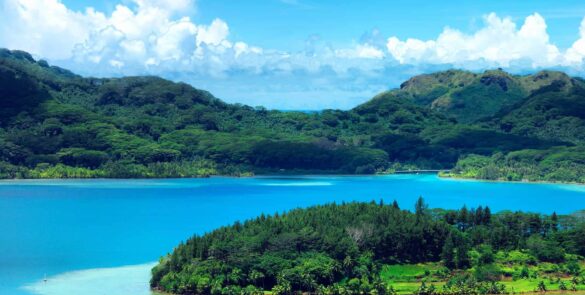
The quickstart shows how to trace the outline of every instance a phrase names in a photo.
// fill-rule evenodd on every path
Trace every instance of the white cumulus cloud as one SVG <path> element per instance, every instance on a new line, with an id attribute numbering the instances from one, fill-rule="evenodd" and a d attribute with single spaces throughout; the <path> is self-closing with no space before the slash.
<path id="1" fill-rule="evenodd" d="M 0 9 L 0 17 L 4 22 L 0 29 L 0 46 L 28 51 L 39 57 L 46 58 L 53 62 L 65 61 L 65 65 L 86 74 L 98 75 L 121 74 L 138 74 L 145 72 L 164 75 L 169 71 L 208 74 L 217 77 L 226 77 L 226 72 L 245 70 L 254 73 L 301 71 L 317 72 L 325 66 L 343 74 L 352 68 L 367 70 L 372 69 L 372 62 L 359 63 L 359 60 L 381 60 L 386 57 L 382 47 L 365 42 L 346 48 L 335 49 L 328 47 L 321 48 L 312 55 L 302 52 L 287 52 L 268 50 L 239 41 L 229 40 L 229 25 L 219 18 L 208 24 L 196 24 L 189 17 L 181 14 L 193 9 L 194 2 L 190 0 L 129 0 L 115 6 L 114 10 L 108 14 L 89 8 L 82 12 L 72 11 L 59 0 L 5 0 Z"/>
<path id="2" fill-rule="evenodd" d="M 118 4 L 110 15 L 89 8 L 82 12 L 71 11 L 59 0 L 5 0 L 0 7 L 0 18 L 2 22 L 0 29 L 0 46 L 28 51 L 40 57 L 55 61 L 71 61 L 80 67 L 89 66 L 94 70 L 106 75 L 109 69 L 113 72 L 123 69 L 135 73 L 152 68 L 187 70 L 195 64 L 200 65 L 203 60 L 216 65 L 218 59 L 225 59 L 225 54 L 234 54 L 239 57 L 246 54 L 259 54 L 261 49 L 239 41 L 237 48 L 228 40 L 229 30 L 227 23 L 217 18 L 208 25 L 195 23 L 188 17 L 179 15 L 191 9 L 194 3 L 190 0 L 130 0 L 133 6 Z M 191 61 L 198 58 L 197 62 Z"/>
<path id="3" fill-rule="evenodd" d="M 71 57 L 71 51 L 75 45 L 89 37 L 91 29 L 103 23 L 106 19 L 104 15 L 90 8 L 83 12 L 75 12 L 70 10 L 58 0 L 5 0 L 0 7 L 0 17 L 2 21 L 0 28 L 0 44 L 7 47 L 27 50 L 35 53 L 42 54 L 45 58 L 54 59 L 66 59 Z"/>
<path id="4" fill-rule="evenodd" d="M 550 43 L 546 22 L 540 14 L 536 13 L 527 17 L 520 28 L 509 18 L 501 18 L 492 13 L 484 17 L 485 26 L 481 29 L 472 34 L 466 34 L 456 29 L 446 27 L 436 40 L 425 40 L 413 39 L 401 40 L 396 37 L 390 37 L 386 43 L 389 54 L 402 64 L 452 64 L 465 67 L 478 62 L 483 66 L 495 66 L 508 67 L 515 63 L 527 64 L 532 68 L 554 66 L 564 63 L 564 56 L 555 45 Z"/>
<path id="5" fill-rule="evenodd" d="M 582 64 L 585 56 L 585 17 L 581 23 L 579 28 L 580 38 L 567 50 L 566 55 L 567 63 L 572 64 Z"/>
<path id="6" fill-rule="evenodd" d="M 336 54 L 341 57 L 348 58 L 372 58 L 379 59 L 384 58 L 385 54 L 382 50 L 373 46 L 369 44 L 358 44 L 354 48 L 344 49 L 340 49 L 336 50 Z"/>

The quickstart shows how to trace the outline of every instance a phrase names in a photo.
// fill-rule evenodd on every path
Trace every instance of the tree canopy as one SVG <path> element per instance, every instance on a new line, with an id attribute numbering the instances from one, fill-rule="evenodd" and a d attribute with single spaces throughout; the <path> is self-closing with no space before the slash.
<path id="1" fill-rule="evenodd" d="M 511 253 L 523 253 L 535 262 L 564 263 L 569 254 L 585 256 L 585 223 L 570 216 L 546 215 L 517 212 L 501 212 L 493 215 L 489 207 L 463 208 L 459 210 L 430 209 L 420 197 L 415 206 L 415 213 L 399 209 L 397 204 L 385 206 L 384 202 L 328 204 L 271 215 L 262 215 L 256 218 L 217 229 L 203 235 L 196 235 L 177 246 L 171 254 L 162 258 L 152 272 L 151 286 L 156 289 L 179 294 L 226 294 L 248 292 L 261 294 L 262 290 L 271 290 L 278 295 L 298 291 L 331 294 L 343 294 L 342 289 L 352 294 L 375 292 L 379 294 L 393 293 L 391 286 L 381 281 L 380 273 L 384 264 L 441 263 L 454 273 L 473 267 L 478 281 L 490 281 L 499 279 L 500 271 L 494 264 L 496 252 Z"/>

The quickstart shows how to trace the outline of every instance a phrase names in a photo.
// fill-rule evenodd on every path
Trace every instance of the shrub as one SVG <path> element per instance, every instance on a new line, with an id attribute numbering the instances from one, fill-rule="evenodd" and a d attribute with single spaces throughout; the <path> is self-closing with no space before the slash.
<path id="1" fill-rule="evenodd" d="M 474 274 L 476 279 L 479 281 L 487 281 L 492 282 L 500 280 L 502 273 L 501 269 L 497 266 L 493 264 L 486 264 L 488 265 L 484 265 L 476 267 Z"/>

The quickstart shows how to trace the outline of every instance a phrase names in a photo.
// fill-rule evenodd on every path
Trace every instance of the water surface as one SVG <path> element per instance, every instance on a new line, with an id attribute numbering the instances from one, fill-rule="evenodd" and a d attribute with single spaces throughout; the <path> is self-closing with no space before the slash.
<path id="1" fill-rule="evenodd" d="M 195 233 L 202 233 L 232 222 L 253 217 L 261 213 L 271 213 L 328 202 L 383 200 L 389 202 L 396 199 L 403 208 L 411 208 L 418 197 L 423 196 L 432 207 L 459 208 L 464 204 L 470 207 L 489 205 L 494 212 L 506 209 L 550 213 L 568 213 L 585 208 L 585 186 L 545 184 L 503 183 L 441 179 L 433 175 L 355 176 L 278 177 L 140 180 L 34 180 L 0 181 L 0 294 L 66 294 L 148 294 L 148 270 L 159 257 L 172 250 L 175 245 Z"/>

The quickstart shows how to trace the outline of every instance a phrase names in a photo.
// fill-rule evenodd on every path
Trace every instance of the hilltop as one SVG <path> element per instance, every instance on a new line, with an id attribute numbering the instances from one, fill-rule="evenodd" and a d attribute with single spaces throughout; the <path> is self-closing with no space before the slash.
<path id="1" fill-rule="evenodd" d="M 535 92 L 549 92 L 554 90 L 550 87 L 557 87 L 556 91 L 570 92 L 572 87 L 578 87 L 582 89 L 585 85 L 581 79 L 572 78 L 562 72 L 548 71 L 543 71 L 530 75 L 512 75 L 500 69 L 495 70 L 489 70 L 482 73 L 475 73 L 459 70 L 453 70 L 416 76 L 401 84 L 399 89 L 388 91 L 387 95 L 392 95 L 410 100 L 416 104 L 429 108 L 456 119 L 461 123 L 474 123 L 495 115 L 503 109 L 510 108 L 523 101 Z"/>

